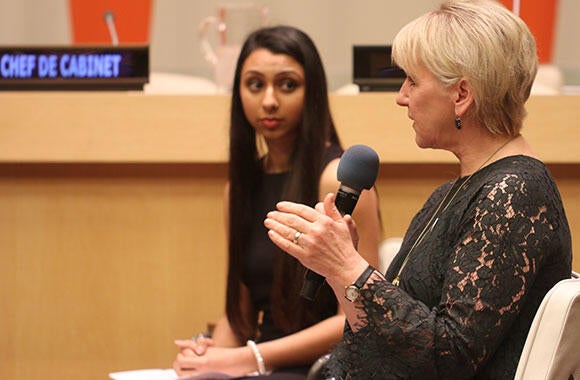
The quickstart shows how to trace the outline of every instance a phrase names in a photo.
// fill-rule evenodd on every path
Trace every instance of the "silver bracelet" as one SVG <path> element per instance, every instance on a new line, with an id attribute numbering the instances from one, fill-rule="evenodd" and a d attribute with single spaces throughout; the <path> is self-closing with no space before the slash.
<path id="1" fill-rule="evenodd" d="M 250 347 L 253 353 L 257 363 L 258 369 L 258 374 L 262 375 L 266 375 L 267 373 L 265 363 L 263 358 L 256 344 L 253 340 L 248 340 L 247 342 L 247 346 Z"/>
<path id="2" fill-rule="evenodd" d="M 190 338 L 193 342 L 197 342 L 198 339 L 205 338 L 211 338 L 211 335 L 209 333 L 205 332 L 201 332 L 196 335 Z"/>

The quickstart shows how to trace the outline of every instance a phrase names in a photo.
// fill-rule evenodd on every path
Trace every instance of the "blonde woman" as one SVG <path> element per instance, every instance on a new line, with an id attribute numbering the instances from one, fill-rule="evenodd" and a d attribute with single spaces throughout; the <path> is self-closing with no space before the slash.
<path id="1" fill-rule="evenodd" d="M 399 252 L 385 274 L 379 272 L 358 253 L 352 242 L 349 217 L 342 218 L 334 206 L 331 194 L 315 209 L 296 203 L 282 202 L 265 222 L 275 243 L 311 269 L 326 277 L 346 315 L 348 326 L 341 344 L 332 354 L 326 369 L 329 377 L 340 379 L 513 379 L 526 337 L 537 308 L 547 291 L 561 279 L 569 278 L 571 273 L 571 241 L 569 227 L 557 187 L 547 168 L 539 159 L 521 132 L 526 111 L 524 105 L 529 96 L 537 68 L 536 49 L 533 36 L 522 21 L 497 2 L 484 0 L 448 1 L 437 9 L 409 23 L 396 36 L 393 43 L 393 59 L 408 75 L 397 96 L 397 104 L 406 108 L 415 133 L 415 142 L 420 147 L 451 151 L 459 161 L 458 178 L 437 188 L 411 222 Z M 303 233 L 297 245 L 291 239 L 296 230 Z"/>

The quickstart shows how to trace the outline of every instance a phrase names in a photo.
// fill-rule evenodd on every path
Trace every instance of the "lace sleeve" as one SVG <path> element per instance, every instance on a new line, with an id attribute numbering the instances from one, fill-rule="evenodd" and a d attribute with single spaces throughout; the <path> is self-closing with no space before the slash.
<path id="1" fill-rule="evenodd" d="M 468 202 L 468 207 L 458 207 L 448 218 L 448 226 L 456 240 L 451 243 L 445 262 L 442 266 L 438 288 L 434 289 L 435 304 L 430 306 L 382 278 L 375 278 L 363 288 L 360 308 L 362 327 L 355 334 L 346 326 L 343 340 L 334 352 L 327 367 L 330 375 L 338 379 L 453 379 L 472 378 L 478 369 L 496 350 L 517 317 L 526 299 L 529 287 L 533 282 L 553 233 L 558 227 L 554 210 L 544 189 L 536 189 L 537 184 L 510 173 L 492 184 L 483 186 Z M 418 271 L 409 261 L 408 272 Z"/>

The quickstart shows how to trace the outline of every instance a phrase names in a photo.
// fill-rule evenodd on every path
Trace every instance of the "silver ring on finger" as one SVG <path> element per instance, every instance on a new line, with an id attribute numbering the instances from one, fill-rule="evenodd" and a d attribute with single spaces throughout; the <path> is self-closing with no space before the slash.
<path id="1" fill-rule="evenodd" d="M 293 238 L 292 242 L 297 245 L 298 245 L 298 239 L 301 237 L 302 233 L 303 232 L 296 231 Z"/>

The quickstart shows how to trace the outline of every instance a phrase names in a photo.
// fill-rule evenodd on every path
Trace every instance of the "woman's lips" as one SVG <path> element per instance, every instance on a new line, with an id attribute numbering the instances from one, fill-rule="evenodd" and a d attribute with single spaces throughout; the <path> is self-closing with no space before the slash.
<path id="1" fill-rule="evenodd" d="M 275 118 L 264 118 L 260 120 L 261 124 L 266 128 L 271 129 L 275 128 L 279 126 L 281 122 L 281 119 Z"/>

